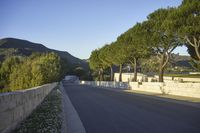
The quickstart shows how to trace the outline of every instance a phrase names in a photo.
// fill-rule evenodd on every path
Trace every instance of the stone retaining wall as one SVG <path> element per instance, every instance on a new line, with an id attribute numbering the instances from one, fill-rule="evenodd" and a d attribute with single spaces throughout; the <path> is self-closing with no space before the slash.
<path id="1" fill-rule="evenodd" d="M 111 87 L 116 88 L 126 89 L 129 88 L 129 84 L 128 86 L 127 82 L 118 82 L 104 81 L 82 81 L 79 83 L 93 86 Z"/>
<path id="2" fill-rule="evenodd" d="M 188 82 L 195 83 L 197 83 L 195 82 L 200 83 L 200 78 L 194 78 L 180 77 L 169 77 L 165 76 L 163 77 L 165 82 L 169 82 L 180 81 L 182 80 L 182 82 Z M 156 76 L 154 77 L 158 79 L 160 77 Z M 149 79 L 149 81 L 150 81 L 150 80 Z"/>
<path id="3" fill-rule="evenodd" d="M 40 86 L 24 90 L 14 91 L 16 92 L 1 93 L 0 96 L 0 132 L 2 133 L 6 133 L 11 131 L 33 111 L 43 100 L 49 93 L 52 89 L 56 87 L 57 83 L 50 83 L 52 84 L 47 84 Z"/>
<path id="4" fill-rule="evenodd" d="M 200 98 L 200 83 L 188 83 L 170 82 L 163 83 L 157 82 L 112 82 L 100 81 L 102 82 L 96 81 L 81 81 L 81 84 L 84 84 L 96 86 L 111 87 L 115 88 L 128 89 L 143 91 L 151 92 L 155 93 L 166 94 L 182 96 L 192 97 L 196 98 Z"/>
<path id="5" fill-rule="evenodd" d="M 165 76 L 163 78 L 165 83 L 166 82 L 189 82 L 196 83 L 194 82 L 200 83 L 200 78 L 196 78 L 182 77 L 171 77 Z M 144 81 L 144 77 L 145 79 L 146 77 L 145 82 L 153 82 L 158 81 L 159 78 L 158 75 L 152 76 L 148 76 L 148 77 L 143 74 L 139 73 L 138 72 L 137 79 L 139 81 Z M 132 81 L 134 77 L 134 73 L 122 73 L 122 82 L 127 82 Z M 118 83 L 119 79 L 119 73 L 115 73 L 114 76 L 115 81 L 117 81 Z"/>

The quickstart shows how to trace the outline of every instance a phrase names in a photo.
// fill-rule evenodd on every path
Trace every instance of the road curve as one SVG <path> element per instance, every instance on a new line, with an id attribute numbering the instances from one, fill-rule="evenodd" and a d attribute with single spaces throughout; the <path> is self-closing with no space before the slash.
<path id="1" fill-rule="evenodd" d="M 153 99 L 149 97 L 144 97 L 123 93 L 102 89 L 85 85 L 65 84 L 64 89 L 68 95 L 80 118 L 87 133 L 200 133 L 200 109 L 198 108 L 188 106 L 170 102 Z"/>

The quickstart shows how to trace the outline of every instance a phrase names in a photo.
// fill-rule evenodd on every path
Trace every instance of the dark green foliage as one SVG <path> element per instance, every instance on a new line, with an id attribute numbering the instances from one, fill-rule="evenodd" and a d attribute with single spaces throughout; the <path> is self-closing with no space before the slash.
<path id="1" fill-rule="evenodd" d="M 61 67 L 61 71 L 60 80 L 61 80 L 68 74 L 69 74 L 71 67 L 72 66 L 68 63 L 67 59 L 63 58 L 60 58 Z"/>
<path id="2" fill-rule="evenodd" d="M 183 0 L 182 4 L 178 7 L 161 8 L 148 15 L 147 20 L 141 23 L 138 23 L 117 38 L 117 40 L 109 45 L 106 45 L 99 49 L 100 50 L 93 51 L 90 60 L 90 66 L 93 70 L 97 70 L 99 68 L 106 69 L 110 66 L 115 65 L 119 66 L 121 76 L 122 68 L 123 64 L 129 63 L 133 66 L 135 75 L 134 76 L 134 80 L 137 81 L 137 66 L 140 64 L 137 62 L 143 61 L 140 66 L 146 67 L 144 71 L 152 72 L 159 71 L 159 81 L 163 83 L 163 75 L 165 70 L 170 71 L 174 69 L 166 69 L 173 66 L 172 53 L 178 46 L 186 45 L 188 47 L 188 51 L 192 58 L 198 61 L 200 60 L 200 0 Z M 156 60 L 152 59 L 144 59 L 152 56 L 156 57 Z"/>
<path id="3" fill-rule="evenodd" d="M 155 56 L 151 56 L 150 58 L 144 59 L 141 60 L 141 64 L 140 65 L 142 69 L 142 72 L 147 73 L 155 73 L 159 71 L 159 66 L 158 68 L 159 64 L 159 57 Z"/>
<path id="4" fill-rule="evenodd" d="M 177 35 L 177 31 L 171 28 L 171 21 L 169 18 L 169 16 L 177 9 L 173 8 L 169 8 L 165 9 L 159 9 L 155 11 L 148 16 L 148 20 L 147 22 L 149 27 L 148 28 L 150 35 L 151 35 L 150 40 L 152 42 L 151 47 L 152 47 L 159 58 L 160 62 L 159 67 L 159 82 L 163 82 L 163 77 L 164 71 L 167 65 L 170 60 L 170 56 L 174 49 L 180 45 L 182 45 L 178 36 Z"/>
<path id="5" fill-rule="evenodd" d="M 12 72 L 9 76 L 9 87 L 11 90 L 24 89 L 32 87 L 41 85 L 47 83 L 58 81 L 61 75 L 61 65 L 59 56 L 54 53 L 47 53 L 49 54 L 34 55 L 30 57 L 25 59 L 22 63 L 15 67 L 14 68 Z"/>
<path id="6" fill-rule="evenodd" d="M 99 50 L 95 49 L 97 50 L 92 51 L 91 55 L 89 59 L 89 65 L 92 70 L 101 69 L 99 68 L 103 67 L 101 60 L 99 58 Z"/>
<path id="7" fill-rule="evenodd" d="M 62 78 L 63 75 L 61 69 L 62 66 L 60 58 L 57 54 L 53 53 L 39 54 L 41 53 L 35 53 L 28 57 L 12 57 L 8 58 L 2 63 L 0 71 L 1 85 L 1 92 L 9 91 L 13 90 L 24 89 L 44 84 L 58 81 Z"/>
<path id="8" fill-rule="evenodd" d="M 87 62 L 74 57 L 67 52 L 50 49 L 41 44 L 34 43 L 24 40 L 17 39 L 11 38 L 7 38 L 3 39 L 0 39 L 0 59 L 1 63 L 0 74 L 0 92 L 10 91 L 16 89 L 22 89 L 31 87 L 39 85 L 46 83 L 62 80 L 64 76 L 75 72 L 73 71 L 78 67 L 85 69 L 82 71 L 75 71 L 79 75 L 83 74 L 82 72 L 85 71 L 85 75 L 81 75 L 81 79 L 89 78 L 90 74 L 88 64 Z M 52 52 L 56 54 L 52 54 Z M 14 65 L 17 64 L 17 66 Z M 77 72 L 81 73 L 79 74 Z"/>
<path id="9" fill-rule="evenodd" d="M 102 68 L 107 69 L 109 68 L 110 70 L 110 76 L 108 76 L 110 77 L 106 76 L 106 80 L 108 80 L 109 77 L 110 79 L 110 81 L 113 81 L 113 75 L 114 77 L 113 70 L 114 61 L 113 59 L 115 55 L 114 52 L 115 51 L 113 47 L 110 45 L 105 45 L 100 49 L 99 58 L 101 61 L 104 67 Z"/>
<path id="10" fill-rule="evenodd" d="M 182 4 L 172 13 L 170 15 L 167 19 L 171 21 L 171 28 L 177 31 L 179 37 L 183 40 L 184 44 L 188 47 L 188 51 L 191 56 L 196 60 L 200 60 L 200 1 L 198 0 L 183 0 Z"/>
<path id="11" fill-rule="evenodd" d="M 77 76 L 81 79 L 83 79 L 86 74 L 85 70 L 81 67 L 76 67 L 73 71 L 73 75 L 76 75 Z"/>
<path id="12" fill-rule="evenodd" d="M 195 48 L 193 46 L 189 45 L 187 45 L 188 50 L 187 48 L 188 52 L 193 59 L 198 60 L 199 60 L 196 52 L 195 53 Z M 200 54 L 200 47 L 198 47 L 198 50 Z"/>
<path id="13" fill-rule="evenodd" d="M 195 60 L 191 60 L 191 62 L 190 62 L 192 66 L 196 71 L 200 72 L 200 62 L 199 62 Z"/>
<path id="14" fill-rule="evenodd" d="M 13 72 L 14 68 L 18 66 L 21 61 L 22 60 L 18 57 L 9 57 L 11 58 L 7 58 L 1 65 L 0 70 L 0 88 L 2 92 L 3 90 L 1 89 L 5 88 L 3 89 L 8 89 L 9 79 L 10 74 Z"/>
<path id="15" fill-rule="evenodd" d="M 137 75 L 138 61 L 143 58 L 145 58 L 151 54 L 152 50 L 151 46 L 149 44 L 149 36 L 148 31 L 145 26 L 146 26 L 144 22 L 143 24 L 138 23 L 130 29 L 119 37 L 118 36 L 117 43 L 122 45 L 120 50 L 123 51 L 123 56 L 121 55 L 123 58 L 122 60 L 127 63 L 130 63 L 131 65 L 134 69 L 134 81 L 137 81 Z"/>
<path id="16" fill-rule="evenodd" d="M 100 50 L 95 49 L 97 50 L 92 51 L 92 53 L 89 59 L 89 65 L 92 70 L 96 72 L 98 72 L 98 80 L 101 80 L 99 81 L 103 80 L 103 73 L 104 65 L 102 61 L 99 56 L 100 52 Z"/>

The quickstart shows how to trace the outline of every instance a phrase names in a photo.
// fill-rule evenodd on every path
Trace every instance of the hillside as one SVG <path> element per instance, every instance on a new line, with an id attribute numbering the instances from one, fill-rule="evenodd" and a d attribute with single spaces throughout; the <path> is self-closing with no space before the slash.
<path id="1" fill-rule="evenodd" d="M 174 67 L 175 66 L 183 67 L 192 68 L 191 63 L 190 65 L 191 57 L 186 55 L 172 54 L 171 61 L 173 65 L 174 63 Z"/>
<path id="2" fill-rule="evenodd" d="M 37 43 L 35 43 L 24 40 L 13 38 L 3 38 L 5 39 L 0 39 L 0 61 L 2 61 L 9 56 L 30 56 L 32 53 L 37 52 L 43 53 L 50 52 L 54 52 L 58 54 L 61 58 L 65 60 L 72 66 L 80 66 L 86 69 L 88 69 L 88 63 L 83 60 L 77 58 L 68 53 L 69 52 L 64 51 L 60 51 L 52 49 L 50 49 L 41 44 Z"/>

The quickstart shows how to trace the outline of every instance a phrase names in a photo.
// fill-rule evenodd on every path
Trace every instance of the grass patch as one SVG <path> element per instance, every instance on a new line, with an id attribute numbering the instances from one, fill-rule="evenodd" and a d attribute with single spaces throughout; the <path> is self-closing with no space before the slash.
<path id="1" fill-rule="evenodd" d="M 23 123 L 21 123 L 20 127 L 16 129 L 13 133 L 60 133 L 61 131 L 62 120 L 61 115 L 62 111 L 61 98 L 61 94 L 59 90 L 58 92 L 58 87 L 54 89 L 44 100 L 31 114 Z"/>
<path id="2" fill-rule="evenodd" d="M 8 88 L 0 88 L 0 93 L 2 93 L 11 92 L 12 90 Z"/>
<path id="3" fill-rule="evenodd" d="M 164 76 L 171 77 L 180 77 L 193 78 L 200 78 L 200 74 L 164 74 Z"/>

